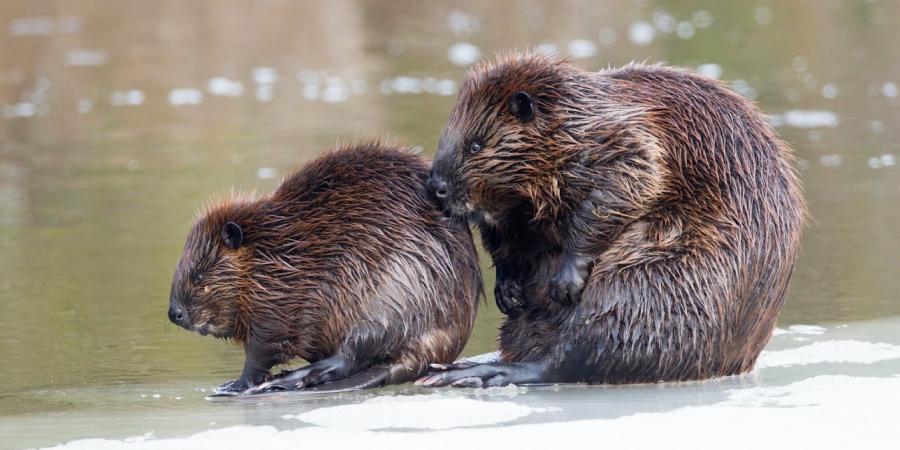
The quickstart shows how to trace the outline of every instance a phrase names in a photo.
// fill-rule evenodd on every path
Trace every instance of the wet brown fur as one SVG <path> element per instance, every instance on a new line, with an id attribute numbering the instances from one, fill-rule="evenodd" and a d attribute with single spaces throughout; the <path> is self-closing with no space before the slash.
<path id="1" fill-rule="evenodd" d="M 542 362 L 549 370 L 542 381 L 581 381 L 617 383 L 699 379 L 750 371 L 776 324 L 798 252 L 805 207 L 789 148 L 776 135 L 753 104 L 718 82 L 680 69 L 637 64 L 591 73 L 555 58 L 515 53 L 474 69 L 468 74 L 442 137 L 433 170 L 449 183 L 448 210 L 476 221 L 500 275 L 502 269 L 522 279 L 525 310 L 505 319 L 500 336 L 501 359 L 506 362 Z M 591 266 L 579 303 L 567 305 L 547 300 L 547 287 L 566 252 L 590 256 Z M 523 124 L 508 112 L 509 98 L 519 92 L 528 92 L 534 102 L 534 119 Z M 464 152 L 467 142 L 476 137 L 484 141 L 483 149 L 469 156 Z"/>
<path id="2" fill-rule="evenodd" d="M 353 352 L 361 367 L 381 363 L 391 367 L 390 383 L 403 382 L 423 372 L 428 362 L 452 362 L 463 349 L 473 325 L 481 283 L 477 259 L 468 227 L 444 217 L 428 200 L 424 188 L 428 166 L 410 150 L 377 143 L 370 143 L 336 149 L 305 165 L 288 176 L 274 193 L 256 198 L 235 197 L 214 205 L 200 216 L 189 235 L 173 280 L 172 301 L 184 307 L 190 320 L 189 328 L 238 342 L 245 347 L 247 358 L 242 388 L 264 381 L 271 367 L 299 357 L 314 363 L 339 352 Z M 237 222 L 243 230 L 244 243 L 234 251 L 222 244 L 221 231 L 227 222 Z"/>

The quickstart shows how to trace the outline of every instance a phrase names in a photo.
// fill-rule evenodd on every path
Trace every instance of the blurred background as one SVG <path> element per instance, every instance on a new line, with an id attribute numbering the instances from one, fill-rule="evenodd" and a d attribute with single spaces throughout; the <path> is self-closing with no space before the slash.
<path id="1" fill-rule="evenodd" d="M 0 7 L 0 414 L 8 419 L 98 409 L 160 408 L 159 393 L 145 386 L 168 386 L 167 409 L 199 389 L 237 376 L 244 356 L 234 345 L 192 335 L 166 322 L 169 282 L 192 218 L 203 202 L 233 189 L 265 191 L 275 187 L 285 172 L 337 142 L 384 135 L 433 152 L 465 70 L 472 63 L 509 48 L 556 52 L 593 71 L 638 60 L 684 66 L 726 81 L 739 93 L 755 100 L 795 151 L 812 215 L 781 324 L 846 322 L 900 314 L 898 265 L 900 204 L 900 48 L 897 44 L 900 3 L 885 1 L 536 1 L 371 1 L 203 0 L 179 1 L 3 0 Z M 489 297 L 466 354 L 492 351 L 500 317 Z M 493 272 L 483 257 L 488 293 L 493 289 Z"/>

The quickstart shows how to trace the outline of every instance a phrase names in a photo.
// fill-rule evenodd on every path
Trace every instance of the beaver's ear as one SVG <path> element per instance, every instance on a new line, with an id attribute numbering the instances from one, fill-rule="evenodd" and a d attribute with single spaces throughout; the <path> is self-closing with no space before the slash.
<path id="1" fill-rule="evenodd" d="M 223 228 L 221 233 L 221 237 L 225 246 L 233 250 L 239 249 L 243 242 L 243 233 L 241 227 L 234 222 L 227 222 Z"/>
<path id="2" fill-rule="evenodd" d="M 521 122 L 525 123 L 530 121 L 533 117 L 533 106 L 531 98 L 528 93 L 521 91 L 510 97 L 508 108 L 511 114 Z"/>

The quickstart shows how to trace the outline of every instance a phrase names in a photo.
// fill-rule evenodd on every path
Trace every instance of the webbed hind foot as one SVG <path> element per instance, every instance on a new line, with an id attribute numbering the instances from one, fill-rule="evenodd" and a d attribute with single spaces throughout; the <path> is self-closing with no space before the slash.
<path id="1" fill-rule="evenodd" d="M 551 382 L 547 378 L 545 364 L 532 362 L 526 363 L 505 363 L 497 362 L 484 364 L 463 363 L 453 364 L 432 364 L 430 373 L 416 381 L 416 385 L 427 387 L 441 387 L 445 386 L 462 387 L 496 387 L 509 385 L 534 384 L 543 384 Z"/>
<path id="2" fill-rule="evenodd" d="M 345 358 L 337 355 L 316 362 L 296 370 L 278 376 L 271 380 L 246 390 L 244 394 L 255 394 L 265 392 L 295 390 L 303 389 L 321 384 L 346 378 L 352 370 L 352 363 Z"/>

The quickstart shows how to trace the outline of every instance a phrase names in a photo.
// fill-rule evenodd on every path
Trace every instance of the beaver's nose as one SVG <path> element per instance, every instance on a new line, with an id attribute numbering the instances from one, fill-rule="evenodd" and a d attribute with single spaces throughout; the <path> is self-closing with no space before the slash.
<path id="1" fill-rule="evenodd" d="M 430 194 L 439 200 L 445 200 L 448 195 L 448 186 L 446 182 L 439 175 L 432 173 L 427 182 L 427 187 Z"/>
<path id="2" fill-rule="evenodd" d="M 180 306 L 176 305 L 170 305 L 168 312 L 168 316 L 171 322 L 179 326 L 184 326 L 185 315 L 184 311 Z"/>

